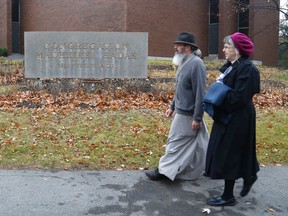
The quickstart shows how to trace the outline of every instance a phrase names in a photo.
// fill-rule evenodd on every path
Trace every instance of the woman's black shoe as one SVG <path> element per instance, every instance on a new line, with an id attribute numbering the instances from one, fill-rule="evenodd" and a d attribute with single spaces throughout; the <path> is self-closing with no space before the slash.
<path id="1" fill-rule="evenodd" d="M 222 199 L 222 197 L 220 196 L 217 197 L 209 198 L 206 203 L 211 206 L 234 206 L 236 204 L 236 200 L 235 197 L 233 197 L 227 200 Z"/>
<path id="2" fill-rule="evenodd" d="M 250 181 L 245 181 L 244 179 L 243 187 L 240 193 L 240 196 L 244 197 L 245 196 L 248 194 L 252 186 L 256 181 L 258 177 L 257 178 L 257 174 L 256 176 L 252 177 Z"/>
<path id="3" fill-rule="evenodd" d="M 169 178 L 164 175 L 159 173 L 158 168 L 154 170 L 146 170 L 145 173 L 148 178 L 155 181 L 160 180 L 167 179 Z"/>

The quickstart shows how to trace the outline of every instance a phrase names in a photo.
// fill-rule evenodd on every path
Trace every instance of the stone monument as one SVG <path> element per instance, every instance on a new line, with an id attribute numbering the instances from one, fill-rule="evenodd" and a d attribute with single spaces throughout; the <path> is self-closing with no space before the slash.
<path id="1" fill-rule="evenodd" d="M 25 39 L 25 77 L 28 78 L 147 78 L 148 50 L 148 33 L 144 32 L 68 32 L 25 32 L 24 41 Z"/>

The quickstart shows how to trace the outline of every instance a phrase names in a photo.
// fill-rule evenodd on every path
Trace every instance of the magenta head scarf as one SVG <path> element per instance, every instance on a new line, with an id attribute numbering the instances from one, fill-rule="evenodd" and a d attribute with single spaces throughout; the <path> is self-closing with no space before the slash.
<path id="1" fill-rule="evenodd" d="M 250 57 L 254 49 L 254 45 L 250 38 L 244 34 L 239 32 L 237 32 L 231 35 L 230 36 L 235 46 L 238 50 L 241 56 L 243 56 Z"/>

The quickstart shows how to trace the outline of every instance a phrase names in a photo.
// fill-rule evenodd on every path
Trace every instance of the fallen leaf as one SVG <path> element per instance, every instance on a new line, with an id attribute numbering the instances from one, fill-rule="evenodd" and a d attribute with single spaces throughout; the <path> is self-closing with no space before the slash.
<path id="1" fill-rule="evenodd" d="M 272 208 L 271 208 L 266 209 L 270 212 L 277 212 Z"/>
<path id="2" fill-rule="evenodd" d="M 208 208 L 203 208 L 202 213 L 206 213 L 208 214 L 212 211 Z"/>

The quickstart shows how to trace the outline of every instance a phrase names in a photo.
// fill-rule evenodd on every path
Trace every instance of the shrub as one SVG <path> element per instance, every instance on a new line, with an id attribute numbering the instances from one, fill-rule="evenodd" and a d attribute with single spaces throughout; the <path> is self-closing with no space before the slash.
<path id="1" fill-rule="evenodd" d="M 0 56 L 8 57 L 6 56 L 8 56 L 8 52 L 7 48 L 0 48 Z"/>

